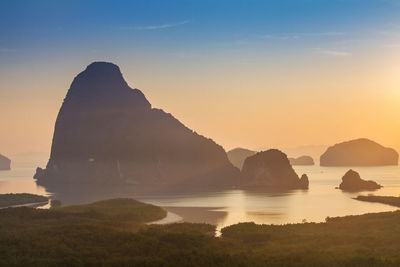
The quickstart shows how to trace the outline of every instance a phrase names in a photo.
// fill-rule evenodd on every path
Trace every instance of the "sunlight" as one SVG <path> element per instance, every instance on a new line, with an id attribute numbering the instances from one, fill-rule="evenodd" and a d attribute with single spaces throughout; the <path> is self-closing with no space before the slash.
<path id="1" fill-rule="evenodd" d="M 400 266 L 400 165 L 400 0 L 327 1 L 203 0 L 145 0 L 81 1 L 59 0 L 1 0 L 0 12 L 0 266 L 244 266 Z"/>

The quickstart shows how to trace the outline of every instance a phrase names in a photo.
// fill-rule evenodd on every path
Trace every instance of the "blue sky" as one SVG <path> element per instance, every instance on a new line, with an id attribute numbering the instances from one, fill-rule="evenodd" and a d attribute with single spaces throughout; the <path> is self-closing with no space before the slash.
<path id="1" fill-rule="evenodd" d="M 204 48 L 218 49 L 218 45 L 268 45 L 268 48 L 281 49 L 291 45 L 296 40 L 295 46 L 327 46 L 331 42 L 332 50 L 337 49 L 333 42 L 356 37 L 372 35 L 385 30 L 390 31 L 399 22 L 400 8 L 399 1 L 381 0 L 318 0 L 224 1 L 220 0 L 206 1 L 192 1 L 188 0 L 174 1 L 156 1 L 152 0 L 140 1 L 65 1 L 39 0 L 25 1 L 15 0 L 9 1 L 3 0 L 0 12 L 0 47 L 3 60 L 15 60 L 11 52 L 16 51 L 27 57 L 44 56 L 53 52 L 58 53 L 72 51 L 77 54 L 113 49 L 128 49 L 161 51 L 187 49 L 191 51 Z"/>
<path id="2" fill-rule="evenodd" d="M 0 148 L 11 151 L 35 150 L 48 151 L 57 112 L 73 77 L 93 61 L 110 61 L 119 65 L 128 83 L 142 90 L 153 105 L 172 113 L 187 126 L 215 140 L 226 148 L 241 146 L 255 149 L 315 144 L 329 144 L 353 138 L 366 137 L 388 145 L 400 146 L 398 136 L 400 127 L 400 0 L 201 0 L 157 0 L 108 0 L 1 0 L 0 8 L 0 121 L 9 128 L 0 137 Z"/>

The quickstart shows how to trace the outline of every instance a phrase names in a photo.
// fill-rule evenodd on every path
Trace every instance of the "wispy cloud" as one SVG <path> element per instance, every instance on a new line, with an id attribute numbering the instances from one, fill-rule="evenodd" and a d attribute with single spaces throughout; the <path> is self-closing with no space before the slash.
<path id="1" fill-rule="evenodd" d="M 393 23 L 389 23 L 385 30 L 383 30 L 379 31 L 379 34 L 387 36 L 396 36 L 400 35 L 400 24 Z"/>
<path id="2" fill-rule="evenodd" d="M 124 27 L 124 28 L 136 30 L 155 30 L 171 28 L 187 24 L 191 21 L 190 20 L 186 20 L 184 21 L 183 21 L 175 23 L 170 23 L 155 25 L 134 26 L 128 27 Z"/>
<path id="3" fill-rule="evenodd" d="M 400 35 L 400 30 L 396 29 L 392 29 L 394 30 L 389 30 L 381 31 L 378 33 L 384 36 L 396 36 Z"/>
<path id="4" fill-rule="evenodd" d="M 349 52 L 344 50 L 329 49 L 315 48 L 313 49 L 316 53 L 321 54 L 336 57 L 347 57 L 352 55 L 353 54 Z"/>
<path id="5" fill-rule="evenodd" d="M 262 39 L 266 39 L 285 40 L 293 40 L 310 37 L 328 37 L 343 36 L 347 34 L 344 32 L 312 32 L 306 33 L 302 32 L 304 33 L 292 33 L 272 34 L 267 34 L 259 36 Z"/>
<path id="6" fill-rule="evenodd" d="M 384 48 L 392 49 L 399 48 L 400 48 L 400 44 L 385 44 L 381 46 Z"/>
<path id="7" fill-rule="evenodd" d="M 275 35 L 271 34 L 265 34 L 267 35 L 263 35 L 259 36 L 260 39 L 264 39 L 279 40 L 292 40 L 299 39 L 299 35 L 293 34 L 279 34 Z"/>

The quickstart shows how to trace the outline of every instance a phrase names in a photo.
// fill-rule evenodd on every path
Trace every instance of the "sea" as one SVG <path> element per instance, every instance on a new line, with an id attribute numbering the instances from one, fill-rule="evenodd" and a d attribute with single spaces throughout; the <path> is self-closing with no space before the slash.
<path id="1" fill-rule="evenodd" d="M 328 217 L 355 215 L 380 212 L 393 211 L 398 208 L 383 204 L 364 202 L 353 199 L 359 195 L 366 195 L 371 194 L 389 196 L 400 196 L 400 166 L 364 167 L 322 167 L 317 165 L 313 166 L 293 166 L 298 175 L 307 174 L 310 182 L 309 190 L 294 190 L 282 192 L 254 191 L 235 189 L 211 192 L 185 192 L 146 194 L 130 193 L 129 188 L 125 188 L 123 192 L 113 190 L 101 195 L 92 195 L 91 187 L 81 190 L 71 189 L 68 193 L 58 194 L 36 184 L 33 176 L 37 167 L 44 167 L 47 159 L 42 157 L 35 160 L 29 156 L 29 160 L 13 161 L 12 170 L 8 171 L 0 171 L 0 193 L 30 193 L 49 196 L 53 199 L 59 199 L 64 205 L 81 204 L 112 197 L 129 197 L 163 207 L 169 211 L 167 218 L 159 223 L 165 223 L 183 221 L 215 224 L 218 229 L 242 222 L 254 222 L 258 224 L 286 224 L 308 222 L 323 222 Z M 357 171 L 363 179 L 375 181 L 384 186 L 383 188 L 372 192 L 347 193 L 335 188 L 340 184 L 342 176 L 350 169 Z M 49 204 L 43 207 L 48 208 Z"/>

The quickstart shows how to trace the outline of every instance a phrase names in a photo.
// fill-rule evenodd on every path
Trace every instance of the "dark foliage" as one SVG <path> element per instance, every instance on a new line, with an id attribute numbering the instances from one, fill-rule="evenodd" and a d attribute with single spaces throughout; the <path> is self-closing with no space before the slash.
<path id="1" fill-rule="evenodd" d="M 128 199 L 118 199 L 90 204 L 42 210 L 25 207 L 0 209 L 0 266 L 7 266 L 397 266 L 400 262 L 399 248 L 400 230 L 398 226 L 400 219 L 400 212 L 393 212 L 336 218 L 329 218 L 326 223 L 312 223 L 285 225 L 257 225 L 253 223 L 242 223 L 222 229 L 222 238 L 214 237 L 215 227 L 207 224 L 192 224 L 148 225 L 144 223 L 164 217 L 166 212 L 160 208 Z"/>

